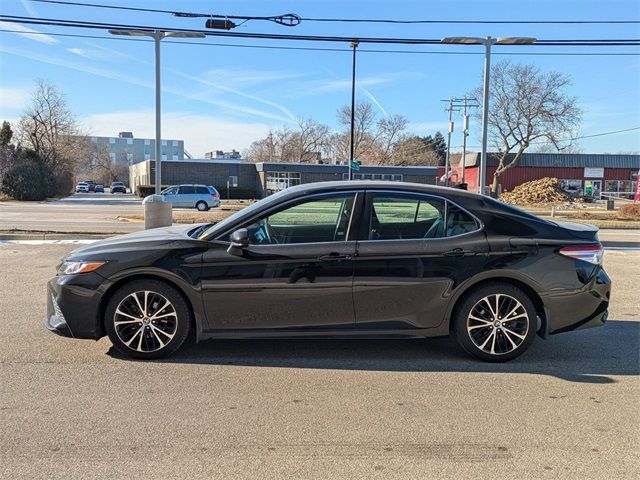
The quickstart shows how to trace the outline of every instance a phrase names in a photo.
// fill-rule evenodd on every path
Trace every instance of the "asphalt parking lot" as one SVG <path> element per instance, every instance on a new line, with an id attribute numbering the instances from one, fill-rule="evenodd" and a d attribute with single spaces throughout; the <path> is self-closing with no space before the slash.
<path id="1" fill-rule="evenodd" d="M 54 273 L 55 266 L 74 246 L 1 244 L 0 427 L 0 475 L 4 478 L 341 478 L 385 479 L 468 478 L 638 478 L 640 470 L 640 251 L 607 250 L 604 265 L 615 283 L 609 323 L 602 328 L 560 335 L 536 342 L 524 356 L 508 364 L 484 364 L 460 355 L 450 339 L 393 341 L 327 340 L 210 341 L 188 347 L 170 360 L 144 363 L 126 360 L 113 352 L 106 338 L 96 342 L 60 338 L 44 330 L 42 323 L 45 307 L 45 283 Z"/>

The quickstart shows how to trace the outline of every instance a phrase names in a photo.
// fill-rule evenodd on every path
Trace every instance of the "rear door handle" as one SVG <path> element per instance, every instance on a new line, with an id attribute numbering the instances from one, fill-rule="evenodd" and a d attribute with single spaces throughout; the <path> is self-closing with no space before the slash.
<path id="1" fill-rule="evenodd" d="M 345 255 L 334 253 L 318 257 L 318 260 L 324 262 L 336 262 L 347 261 L 352 259 L 352 255 Z"/>
<path id="2" fill-rule="evenodd" d="M 452 257 L 458 257 L 473 256 L 477 254 L 477 252 L 469 250 L 465 250 L 461 248 L 455 248 L 457 249 L 450 250 L 443 253 L 443 256 Z"/>

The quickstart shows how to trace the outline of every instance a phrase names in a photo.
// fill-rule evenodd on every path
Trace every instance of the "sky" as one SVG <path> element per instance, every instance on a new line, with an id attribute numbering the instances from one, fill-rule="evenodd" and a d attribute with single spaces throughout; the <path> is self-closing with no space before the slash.
<path id="1" fill-rule="evenodd" d="M 219 37 L 201 40 L 162 42 L 162 100 L 163 138 L 185 140 L 185 148 L 196 158 L 211 150 L 245 150 L 251 142 L 265 136 L 270 128 L 294 127 L 299 119 L 312 118 L 338 129 L 336 111 L 351 101 L 351 54 L 348 44 L 261 40 Z M 0 32 L 0 120 L 16 121 L 27 104 L 36 79 L 43 79 L 59 87 L 83 129 L 93 135 L 115 136 L 121 131 L 132 131 L 136 137 L 154 137 L 154 43 L 117 39 L 104 31 L 28 25 L 0 22 Z M 295 13 L 303 17 L 471 20 L 640 20 L 640 1 L 607 0 L 472 1 L 332 0 L 263 1 L 257 0 L 211 1 L 73 0 L 80 2 L 228 15 L 256 16 Z M 425 136 L 448 128 L 444 99 L 464 95 L 482 84 L 483 47 L 439 45 L 413 46 L 361 46 L 357 58 L 357 99 L 372 102 L 379 116 L 401 114 L 408 118 L 410 132 Z M 559 71 L 573 78 L 568 93 L 575 96 L 584 112 L 580 137 L 640 126 L 640 47 L 588 47 L 494 46 L 492 62 L 503 60 L 536 65 L 543 71 Z M 542 39 L 640 39 L 640 25 L 440 24 L 403 25 L 304 22 L 293 28 L 262 21 L 250 21 L 234 30 L 239 32 L 382 37 L 439 38 L 454 36 L 530 36 Z M 203 18 L 179 18 L 163 14 L 38 3 L 27 0 L 0 0 L 0 14 L 189 29 L 203 29 Z M 578 140 L 578 148 L 585 153 L 640 152 L 640 130 Z M 336 48 L 342 51 L 272 50 L 253 46 L 275 46 Z M 470 126 L 469 149 L 479 149 L 480 125 L 474 120 Z M 635 53 L 617 56 L 522 55 L 526 53 L 590 53 Z M 461 145 L 460 119 L 456 118 L 451 145 L 455 149 Z M 384 49 L 430 53 L 379 53 L 363 51 Z M 64 37 L 56 34 L 93 35 L 101 38 Z"/>

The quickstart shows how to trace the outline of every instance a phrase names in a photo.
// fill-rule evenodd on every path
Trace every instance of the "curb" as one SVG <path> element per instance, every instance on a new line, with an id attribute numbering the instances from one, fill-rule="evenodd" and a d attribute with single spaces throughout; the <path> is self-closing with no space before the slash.
<path id="1" fill-rule="evenodd" d="M 82 240 L 89 239 L 98 240 L 123 234 L 125 233 L 88 233 L 80 232 L 76 233 L 48 232 L 0 232 L 0 240 Z"/>

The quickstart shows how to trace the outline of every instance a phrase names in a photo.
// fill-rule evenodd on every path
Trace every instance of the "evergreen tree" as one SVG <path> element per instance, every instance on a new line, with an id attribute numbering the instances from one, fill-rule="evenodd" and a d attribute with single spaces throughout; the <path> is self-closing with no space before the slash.
<path id="1" fill-rule="evenodd" d="M 8 121 L 3 121 L 2 126 L 0 129 L 0 145 L 4 146 L 9 144 L 11 141 L 13 134 L 10 124 Z"/>

